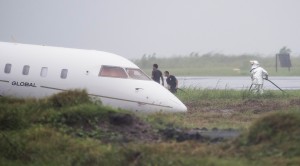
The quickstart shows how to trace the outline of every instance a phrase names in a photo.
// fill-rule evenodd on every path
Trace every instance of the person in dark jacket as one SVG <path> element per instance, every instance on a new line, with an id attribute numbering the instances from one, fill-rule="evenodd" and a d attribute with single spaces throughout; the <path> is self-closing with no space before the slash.
<path id="1" fill-rule="evenodd" d="M 162 85 L 164 85 L 164 79 L 162 73 L 158 68 L 158 65 L 157 64 L 153 64 L 152 79 L 156 82 L 160 84 L 160 78 L 162 82 Z"/>
<path id="2" fill-rule="evenodd" d="M 169 92 L 176 93 L 177 91 L 178 81 L 175 76 L 169 74 L 169 71 L 165 71 L 164 74 L 166 78 L 167 76 L 166 81 L 168 85 L 168 89 L 171 91 Z"/>

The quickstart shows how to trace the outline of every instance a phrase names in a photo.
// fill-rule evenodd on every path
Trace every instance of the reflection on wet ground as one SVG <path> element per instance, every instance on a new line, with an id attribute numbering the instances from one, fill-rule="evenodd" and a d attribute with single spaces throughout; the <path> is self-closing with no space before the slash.
<path id="1" fill-rule="evenodd" d="M 191 140 L 203 142 L 207 142 L 216 143 L 235 138 L 239 136 L 240 135 L 240 131 L 239 130 L 228 128 L 230 129 L 222 129 L 214 128 L 210 130 L 209 130 L 205 128 L 198 129 L 200 128 L 188 129 L 168 128 L 160 131 L 165 138 L 166 139 L 174 139 L 179 142 L 189 140 Z"/>

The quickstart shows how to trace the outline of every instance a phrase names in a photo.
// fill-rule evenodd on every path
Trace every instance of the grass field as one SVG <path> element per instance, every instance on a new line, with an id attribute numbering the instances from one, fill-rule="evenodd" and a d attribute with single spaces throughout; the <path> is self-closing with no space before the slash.
<path id="1" fill-rule="evenodd" d="M 85 91 L 75 91 L 65 92 L 42 100 L 29 99 L 25 100 L 0 97 L 0 165 L 107 165 L 111 166 L 116 165 L 176 165 L 219 165 L 224 166 L 257 165 L 265 166 L 272 165 L 300 165 L 300 91 L 289 91 L 284 94 L 278 91 L 268 91 L 263 95 L 259 96 L 251 94 L 246 91 L 189 89 L 184 89 L 185 92 L 181 92 L 176 95 L 188 106 L 188 113 L 170 113 L 136 114 L 123 110 L 117 110 L 91 102 Z M 172 139 L 165 139 L 160 136 L 159 131 L 165 128 L 204 128 L 210 129 L 217 128 L 228 128 L 239 129 L 242 134 L 237 138 L 223 142 L 215 143 L 194 140 L 178 142 Z"/>

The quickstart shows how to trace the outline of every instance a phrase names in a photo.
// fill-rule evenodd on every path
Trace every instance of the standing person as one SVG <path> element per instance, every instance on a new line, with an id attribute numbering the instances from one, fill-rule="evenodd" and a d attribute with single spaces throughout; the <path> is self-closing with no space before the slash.
<path id="1" fill-rule="evenodd" d="M 250 61 L 250 62 L 252 66 L 251 67 L 250 74 L 251 72 L 252 85 L 250 86 L 255 86 L 252 89 L 253 92 L 256 93 L 262 94 L 263 92 L 263 79 L 268 79 L 268 74 L 266 70 L 261 67 L 260 66 L 258 61 L 254 60 Z"/>
<path id="2" fill-rule="evenodd" d="M 158 68 L 158 65 L 157 64 L 153 64 L 152 77 L 153 80 L 160 84 L 160 78 L 162 82 L 162 85 L 164 85 L 164 79 L 162 73 Z"/>
<path id="3" fill-rule="evenodd" d="M 171 75 L 170 75 L 168 71 L 165 71 L 164 74 L 167 78 L 166 79 L 167 85 L 168 83 L 168 88 L 172 93 L 176 93 L 177 92 L 178 82 L 178 81 L 175 76 Z"/>

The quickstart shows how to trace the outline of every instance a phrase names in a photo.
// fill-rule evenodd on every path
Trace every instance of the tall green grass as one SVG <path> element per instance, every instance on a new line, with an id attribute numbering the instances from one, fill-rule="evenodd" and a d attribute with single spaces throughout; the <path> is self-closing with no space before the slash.
<path id="1" fill-rule="evenodd" d="M 69 91 L 40 100 L 30 99 L 23 99 L 1 98 L 0 111 L 0 165 L 111 165 L 115 165 L 123 160 L 122 157 L 116 158 L 115 155 L 117 148 L 112 148 L 113 145 L 103 145 L 100 140 L 104 137 L 110 139 L 111 133 L 104 135 L 100 127 L 98 129 L 98 123 L 108 121 L 111 115 L 120 114 L 128 114 L 128 111 L 117 110 L 107 107 L 102 106 L 89 100 L 87 93 L 81 90 Z M 111 160 L 106 160 L 106 158 L 115 158 Z"/>
<path id="2" fill-rule="evenodd" d="M 254 159 L 254 160 L 264 158 L 271 158 L 274 160 L 270 163 L 277 165 L 298 165 L 300 162 L 300 136 L 299 138 L 300 130 L 300 111 L 298 108 L 297 110 L 281 112 L 274 113 L 263 117 L 257 120 L 251 127 L 248 132 L 246 132 L 239 138 L 235 140 L 231 146 L 234 149 L 230 149 L 231 152 L 236 151 L 240 152 L 239 156 L 243 156 Z M 290 161 L 286 163 L 284 161 L 286 159 Z"/>

